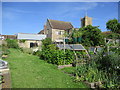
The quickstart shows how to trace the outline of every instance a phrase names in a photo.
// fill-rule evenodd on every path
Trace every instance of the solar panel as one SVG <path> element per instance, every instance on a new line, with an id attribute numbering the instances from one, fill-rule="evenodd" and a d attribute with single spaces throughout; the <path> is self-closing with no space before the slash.
<path id="1" fill-rule="evenodd" d="M 65 49 L 76 50 L 87 50 L 80 44 L 65 44 Z M 57 44 L 57 47 L 60 49 L 64 49 L 64 44 Z"/>
<path id="2" fill-rule="evenodd" d="M 57 47 L 60 49 L 64 49 L 64 45 L 62 44 L 57 44 Z M 71 47 L 69 45 L 65 45 L 65 49 L 70 49 L 71 51 Z"/>

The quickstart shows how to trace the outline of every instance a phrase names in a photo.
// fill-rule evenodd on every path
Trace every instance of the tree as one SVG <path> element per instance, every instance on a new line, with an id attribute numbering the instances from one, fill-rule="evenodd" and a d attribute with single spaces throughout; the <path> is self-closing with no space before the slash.
<path id="1" fill-rule="evenodd" d="M 97 46 L 105 44 L 104 43 L 104 39 L 101 33 L 101 31 L 98 27 L 90 25 L 87 26 L 82 28 L 83 33 L 82 38 L 82 43 L 86 46 Z"/>
<path id="2" fill-rule="evenodd" d="M 117 19 L 111 19 L 113 20 L 109 20 L 106 24 L 106 28 L 111 31 L 115 33 L 120 33 L 120 24 Z"/>

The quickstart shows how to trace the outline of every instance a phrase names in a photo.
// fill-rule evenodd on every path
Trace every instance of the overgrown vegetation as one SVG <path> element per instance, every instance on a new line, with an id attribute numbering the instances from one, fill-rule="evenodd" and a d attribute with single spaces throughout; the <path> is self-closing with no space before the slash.
<path id="1" fill-rule="evenodd" d="M 49 63 L 56 64 L 56 65 L 71 64 L 73 62 L 74 58 L 73 52 L 69 51 L 71 50 L 67 50 L 64 52 L 63 50 L 59 50 L 57 49 L 55 44 L 52 44 L 48 45 L 43 45 L 42 48 L 43 46 L 42 51 L 38 51 L 34 53 L 34 54 L 39 56 L 40 58 L 41 59 L 47 61 Z M 44 41 L 45 43 L 45 40 Z"/>
<path id="2" fill-rule="evenodd" d="M 8 55 L 10 52 L 7 46 L 7 43 L 4 42 L 4 44 L 3 42 L 1 46 L 0 44 L 1 53 L 0 51 L 1 55 L 0 55 L 2 58 L 2 55 Z"/>
<path id="3" fill-rule="evenodd" d="M 78 74 L 75 74 L 79 76 L 79 78 L 77 78 L 77 81 L 89 81 L 87 82 L 91 83 L 99 82 L 99 87 L 102 88 L 120 88 L 119 84 L 120 86 L 120 54 L 118 54 L 118 51 L 115 51 L 119 49 L 110 49 L 108 53 L 106 49 L 105 47 L 105 49 L 96 55 L 95 57 L 91 58 L 91 61 L 86 63 L 87 64 L 83 64 L 78 66 L 76 72 L 74 72 Z"/>
<path id="4" fill-rule="evenodd" d="M 101 33 L 101 31 L 98 27 L 90 25 L 88 25 L 88 26 L 80 28 L 79 30 L 74 29 L 70 35 L 66 35 L 70 38 L 69 41 L 72 41 L 68 43 L 74 43 L 74 44 L 78 43 L 83 44 L 83 45 L 88 47 L 89 46 L 97 46 L 104 45 L 104 39 Z"/>
<path id="5" fill-rule="evenodd" d="M 102 37 L 101 30 L 97 27 L 89 25 L 87 26 L 82 28 L 81 30 L 84 32 L 82 36 L 82 44 L 86 46 L 97 46 L 104 45 L 104 38 Z"/>
<path id="6" fill-rule="evenodd" d="M 106 24 L 106 28 L 111 31 L 115 33 L 119 33 L 120 35 L 120 24 L 117 19 L 113 19 L 109 20 Z"/>
<path id="7" fill-rule="evenodd" d="M 19 43 L 25 43 L 26 40 L 24 39 L 20 40 L 19 39 Z"/>
<path id="8" fill-rule="evenodd" d="M 10 39 L 6 39 L 8 49 L 9 48 L 13 48 L 18 49 L 19 48 L 18 43 L 18 41 L 14 39 L 15 40 Z"/>

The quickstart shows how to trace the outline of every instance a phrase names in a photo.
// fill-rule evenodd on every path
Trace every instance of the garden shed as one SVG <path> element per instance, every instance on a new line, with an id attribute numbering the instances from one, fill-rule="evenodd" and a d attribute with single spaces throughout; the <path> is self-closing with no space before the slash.
<path id="1" fill-rule="evenodd" d="M 23 33 L 19 33 L 17 34 L 17 38 L 19 41 L 19 46 L 21 47 L 28 48 L 32 48 L 37 47 L 42 45 L 41 39 L 42 40 L 46 38 L 46 35 L 41 34 L 37 34 Z"/>

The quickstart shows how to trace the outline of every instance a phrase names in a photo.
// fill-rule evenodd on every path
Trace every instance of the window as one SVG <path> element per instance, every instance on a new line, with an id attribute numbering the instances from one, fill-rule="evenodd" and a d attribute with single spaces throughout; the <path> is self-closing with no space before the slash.
<path id="1" fill-rule="evenodd" d="M 31 41 L 30 46 L 30 48 L 34 47 L 38 47 L 38 43 L 32 43 Z"/>
<path id="2" fill-rule="evenodd" d="M 63 35 L 64 32 L 63 31 L 59 31 L 58 34 L 59 35 Z"/>

